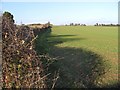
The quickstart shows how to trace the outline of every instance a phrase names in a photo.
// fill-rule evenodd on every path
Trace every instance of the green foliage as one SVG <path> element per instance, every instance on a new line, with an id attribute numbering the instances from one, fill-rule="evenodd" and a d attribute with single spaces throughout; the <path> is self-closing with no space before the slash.
<path id="1" fill-rule="evenodd" d="M 37 39 L 35 41 L 35 50 L 36 50 L 38 54 L 43 54 L 44 52 L 44 54 L 48 52 L 49 48 L 49 46 L 47 42 L 46 35 L 44 33 L 43 35 L 39 34 Z"/>
<path id="2" fill-rule="evenodd" d="M 38 35 L 37 39 L 35 41 L 35 50 L 36 50 L 38 54 L 45 54 L 49 52 L 49 49 L 48 38 L 51 32 L 51 29 L 49 28 L 45 29 L 44 29 L 40 31 L 39 31 L 37 35 Z"/>

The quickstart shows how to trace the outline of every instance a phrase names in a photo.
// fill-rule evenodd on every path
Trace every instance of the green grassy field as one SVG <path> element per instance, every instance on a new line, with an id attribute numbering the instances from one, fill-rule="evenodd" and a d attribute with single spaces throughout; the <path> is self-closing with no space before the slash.
<path id="1" fill-rule="evenodd" d="M 57 59 L 55 64 L 51 67 L 60 69 L 60 77 L 58 80 L 59 83 L 55 85 L 57 86 L 55 87 L 109 87 L 113 85 L 116 85 L 118 80 L 118 27 L 107 27 L 83 26 L 54 26 L 52 29 L 52 34 L 49 40 L 51 43 L 53 47 L 50 48 L 50 55 L 55 58 Z"/>

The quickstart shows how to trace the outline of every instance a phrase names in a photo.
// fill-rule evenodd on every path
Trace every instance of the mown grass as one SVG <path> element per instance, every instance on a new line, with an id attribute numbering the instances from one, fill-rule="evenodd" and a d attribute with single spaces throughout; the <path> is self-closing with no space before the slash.
<path id="1" fill-rule="evenodd" d="M 61 70 L 60 75 L 60 80 L 59 78 L 57 85 L 56 83 L 56 87 L 110 87 L 114 84 L 115 86 L 118 82 L 118 28 L 116 27 L 105 27 L 85 26 L 54 26 L 52 29 L 52 34 L 49 40 L 50 44 L 54 47 L 51 47 L 50 52 L 51 50 L 50 55 L 57 58 L 56 62 L 50 67 L 53 67 L 54 70 L 57 70 L 54 68 L 58 68 Z M 80 73 L 84 73 L 82 77 Z M 97 68 L 97 72 L 96 70 Z M 64 85 L 63 83 L 64 81 Z"/>

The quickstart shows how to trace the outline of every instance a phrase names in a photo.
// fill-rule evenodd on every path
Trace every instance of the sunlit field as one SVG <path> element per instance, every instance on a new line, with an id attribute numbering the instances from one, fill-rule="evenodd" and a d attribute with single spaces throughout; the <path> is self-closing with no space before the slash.
<path id="1" fill-rule="evenodd" d="M 69 85 L 72 85 L 72 81 L 73 79 L 74 83 L 73 87 L 89 87 L 92 82 L 93 87 L 94 86 L 103 87 L 108 87 L 114 85 L 116 85 L 118 80 L 118 27 L 114 27 L 110 26 L 109 27 L 93 26 L 54 26 L 52 29 L 52 33 L 50 38 L 48 39 L 52 42 L 50 43 L 54 46 L 50 49 L 51 51 L 50 55 L 56 58 L 58 62 L 54 65 L 60 69 L 62 74 L 61 75 L 62 79 L 58 79 L 61 80 L 57 82 L 61 83 L 66 80 L 67 80 L 65 83 L 63 86 L 60 86 L 63 84 L 58 84 L 58 87 L 70 87 Z M 71 80 L 71 84 L 66 84 L 67 81 L 70 82 Z M 83 76 L 80 75 L 83 74 Z"/>

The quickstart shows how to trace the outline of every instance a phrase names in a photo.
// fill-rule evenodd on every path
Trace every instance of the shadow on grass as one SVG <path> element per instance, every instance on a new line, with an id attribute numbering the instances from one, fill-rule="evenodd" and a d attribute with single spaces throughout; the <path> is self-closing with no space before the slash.
<path id="1" fill-rule="evenodd" d="M 56 36 L 52 36 L 50 38 L 52 37 L 52 39 L 50 39 L 49 43 L 51 45 L 50 49 L 50 53 L 49 53 L 51 57 L 57 59 L 47 68 L 49 69 L 48 71 L 53 74 L 48 77 L 50 78 L 54 76 L 54 73 L 54 72 L 59 70 L 59 78 L 56 83 L 55 86 L 55 88 L 94 88 L 101 87 L 99 83 L 97 81 L 100 76 L 106 73 L 105 68 L 105 64 L 102 57 L 99 55 L 91 51 L 88 51 L 81 48 L 71 48 L 65 47 L 63 48 L 55 46 L 55 45 L 70 41 L 79 40 L 77 41 L 84 40 L 86 39 L 84 38 L 75 38 L 73 37 L 77 35 L 60 35 Z M 51 83 L 49 82 L 48 82 L 49 84 Z M 67 38 L 68 37 L 70 38 Z M 51 88 L 51 85 L 50 86 Z"/>
<path id="2" fill-rule="evenodd" d="M 82 50 L 84 49 L 67 48 L 68 47 L 64 48 L 53 47 L 51 50 L 52 50 L 50 54 L 52 57 L 56 58 L 56 61 L 52 64 L 50 65 L 49 69 L 50 69 L 49 71 L 53 72 L 57 70 L 60 70 L 59 73 L 60 76 L 55 86 L 57 88 L 88 88 L 99 87 L 99 84 L 97 87 L 97 82 L 94 81 L 103 74 L 105 73 L 105 67 L 101 57 L 98 55 L 90 51 Z"/>
<path id="3" fill-rule="evenodd" d="M 81 48 L 73 48 L 65 47 L 63 48 L 55 46 L 58 44 L 61 44 L 65 42 L 77 40 L 79 41 L 87 39 L 85 38 L 75 38 L 73 37 L 77 35 L 58 35 L 54 36 L 49 36 L 51 37 L 47 39 L 47 44 L 46 42 L 44 43 L 50 46 L 49 53 L 50 57 L 55 58 L 55 61 L 51 64 L 49 66 L 47 71 L 49 71 L 46 73 L 51 73 L 50 77 L 49 75 L 48 78 L 50 80 L 46 80 L 48 87 L 52 87 L 52 86 L 54 82 L 53 80 L 55 72 L 58 71 L 59 71 L 59 77 L 56 83 L 55 84 L 55 88 L 94 88 L 103 87 L 98 81 L 98 80 L 102 75 L 106 73 L 106 66 L 104 61 L 102 57 L 99 55 L 91 51 L 86 50 Z M 105 88 L 112 87 L 110 86 L 105 86 Z M 46 49 L 46 45 L 41 44 L 43 45 Z M 38 40 L 38 43 L 40 43 L 40 40 Z M 43 38 L 42 40 L 44 41 Z M 38 46 L 40 47 L 39 44 Z M 114 86 L 116 87 L 115 84 Z"/>
<path id="4" fill-rule="evenodd" d="M 58 37 L 56 38 L 61 37 L 67 37 L 76 36 L 78 35 L 53 35 L 49 37 Z"/>
<path id="5" fill-rule="evenodd" d="M 78 38 L 74 37 L 78 35 L 51 35 L 48 40 L 49 45 L 53 46 L 59 44 L 66 42 L 77 41 L 78 39 L 78 41 L 87 39 L 85 38 Z"/>

